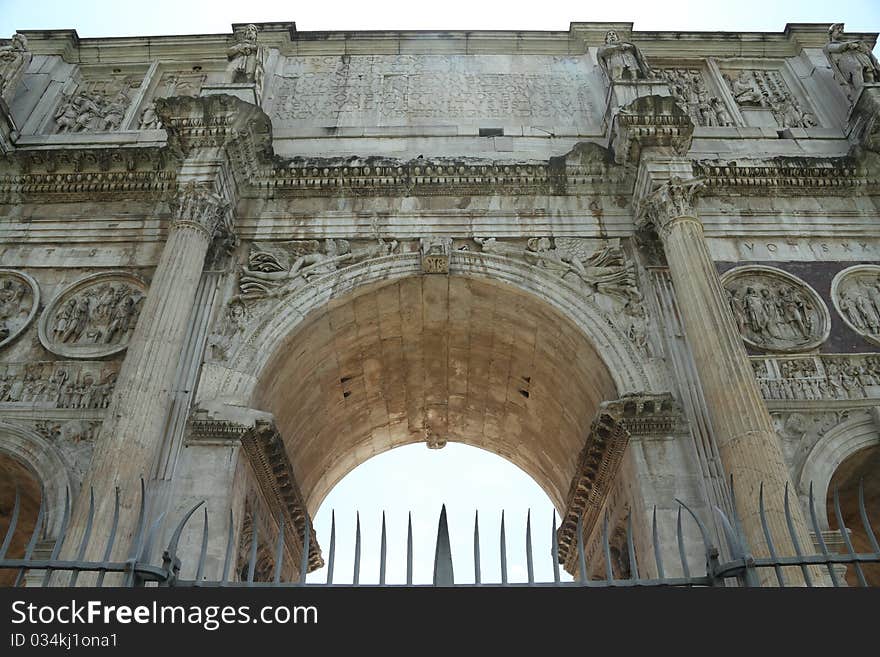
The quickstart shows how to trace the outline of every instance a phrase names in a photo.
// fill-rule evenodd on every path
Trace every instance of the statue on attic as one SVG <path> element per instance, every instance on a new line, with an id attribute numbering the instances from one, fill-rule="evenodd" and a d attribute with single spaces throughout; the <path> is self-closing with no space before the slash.
<path id="1" fill-rule="evenodd" d="M 613 30 L 606 33 L 604 44 L 598 49 L 597 58 L 600 65 L 608 78 L 612 83 L 622 81 L 642 80 L 654 78 L 654 73 L 647 63 L 638 47 L 631 43 L 622 41 L 617 33 Z"/>
<path id="2" fill-rule="evenodd" d="M 851 101 L 854 101 L 858 94 L 865 85 L 880 82 L 880 64 L 868 44 L 863 41 L 843 38 L 843 23 L 835 23 L 830 26 L 828 34 L 829 40 L 824 49 L 832 65 L 836 78 L 848 88 L 847 93 Z"/>

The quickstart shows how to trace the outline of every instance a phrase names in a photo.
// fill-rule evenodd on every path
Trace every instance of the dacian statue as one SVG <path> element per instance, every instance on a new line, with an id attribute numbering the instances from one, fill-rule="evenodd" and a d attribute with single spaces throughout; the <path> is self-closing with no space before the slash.
<path id="1" fill-rule="evenodd" d="M 605 38 L 604 45 L 599 48 L 597 54 L 598 62 L 611 82 L 654 78 L 653 73 L 644 58 L 641 52 L 634 44 L 621 41 L 619 35 L 614 31 L 607 31 Z"/>
<path id="2" fill-rule="evenodd" d="M 258 43 L 258 30 L 255 25 L 249 24 L 245 28 L 238 41 L 227 50 L 228 64 L 226 70 L 229 83 L 254 83 L 257 89 L 261 89 L 264 72 L 265 48 Z"/>
<path id="3" fill-rule="evenodd" d="M 15 33 L 11 40 L 11 44 L 0 46 L 0 97 L 9 104 L 20 81 L 32 58 L 32 53 L 27 49 L 27 38 L 23 34 Z"/>
<path id="4" fill-rule="evenodd" d="M 848 94 L 853 101 L 865 84 L 880 82 L 880 64 L 868 45 L 862 40 L 847 40 L 843 38 L 843 23 L 836 23 L 829 26 L 829 42 L 823 48 L 831 63 L 837 78 L 848 87 Z"/>

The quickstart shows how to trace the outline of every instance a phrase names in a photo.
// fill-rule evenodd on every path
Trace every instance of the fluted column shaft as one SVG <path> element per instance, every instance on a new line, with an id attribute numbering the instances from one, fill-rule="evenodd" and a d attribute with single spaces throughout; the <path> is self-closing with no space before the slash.
<path id="1" fill-rule="evenodd" d="M 760 392 L 741 337 L 735 325 L 726 296 L 703 234 L 703 229 L 691 202 L 698 184 L 674 180 L 662 186 L 648 198 L 647 212 L 662 241 L 688 341 L 693 353 L 723 467 L 733 478 L 738 514 L 744 534 L 755 556 L 769 556 L 759 512 L 759 490 L 763 483 L 767 523 L 778 554 L 795 555 L 784 512 L 785 487 L 791 483 L 779 440 Z M 801 550 L 812 551 L 812 541 L 794 488 L 789 491 L 793 521 Z M 798 573 L 787 573 L 798 578 Z"/>
<path id="2" fill-rule="evenodd" d="M 121 504 L 116 541 L 111 560 L 124 560 L 130 551 L 137 528 L 141 478 L 148 479 L 165 437 L 167 412 L 172 402 L 173 386 L 187 331 L 188 323 L 207 252 L 217 230 L 229 223 L 228 205 L 208 190 L 191 183 L 179 191 L 167 239 L 116 382 L 112 399 L 95 445 L 93 460 L 71 519 L 71 527 L 62 550 L 70 557 L 78 547 L 87 523 L 89 489 L 93 486 L 95 493 L 95 514 L 93 535 L 85 558 L 99 560 L 105 548 L 114 510 L 114 487 L 120 487 Z"/>

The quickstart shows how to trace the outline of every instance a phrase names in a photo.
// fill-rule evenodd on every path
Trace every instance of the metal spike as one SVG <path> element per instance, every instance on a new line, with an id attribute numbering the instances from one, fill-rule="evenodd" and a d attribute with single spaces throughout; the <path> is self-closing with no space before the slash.
<path id="1" fill-rule="evenodd" d="M 203 500 L 194 505 L 183 517 L 176 527 L 168 544 L 167 551 L 173 562 L 176 557 L 177 550 L 183 530 L 188 521 L 199 507 L 206 503 Z M 154 528 L 159 525 L 164 514 L 164 511 L 154 524 Z M 151 530 L 151 534 L 155 530 Z"/>
<path id="2" fill-rule="evenodd" d="M 830 556 L 821 529 L 818 522 L 813 495 L 813 485 L 811 481 L 809 491 L 809 502 L 811 521 L 814 531 L 816 537 L 823 555 L 826 560 L 830 558 Z M 839 587 L 840 585 L 838 578 L 831 563 L 826 561 L 826 565 L 833 587 Z"/>
<path id="3" fill-rule="evenodd" d="M 281 575 L 283 559 L 284 535 L 285 521 L 284 514 L 279 512 L 278 535 L 276 543 L 276 548 L 273 580 L 277 585 L 281 580 Z"/>
<path id="4" fill-rule="evenodd" d="M 353 583 L 355 586 L 359 584 L 360 558 L 361 558 L 361 534 L 359 518 L 359 512 L 356 513 L 356 519 L 355 553 L 354 558 Z"/>
<path id="5" fill-rule="evenodd" d="M 385 513 L 383 509 L 382 518 L 381 534 L 380 543 L 380 562 L 379 585 L 385 586 L 386 574 L 386 522 Z"/>
<path id="6" fill-rule="evenodd" d="M 759 488 L 759 513 L 763 531 L 771 559 L 775 562 L 777 559 L 777 555 L 770 531 L 767 523 L 765 509 L 763 490 L 764 488 L 762 481 Z M 786 585 L 785 580 L 783 576 L 782 569 L 778 563 L 774 563 L 774 570 L 779 586 L 784 588 Z"/>
<path id="7" fill-rule="evenodd" d="M 129 560 L 134 560 L 140 552 L 140 545 L 145 527 L 146 517 L 146 497 L 145 482 L 142 477 L 140 480 L 140 503 L 135 535 L 132 543 L 128 557 Z"/>
<path id="8" fill-rule="evenodd" d="M 302 550 L 300 569 L 300 584 L 305 584 L 309 568 L 311 529 L 310 517 L 307 511 L 304 515 Z"/>
<path id="9" fill-rule="evenodd" d="M 880 553 L 880 545 L 878 542 L 872 527 L 869 521 L 865 505 L 864 496 L 864 481 L 861 477 L 859 483 L 858 497 L 859 511 L 862 523 L 867 537 L 871 545 L 873 552 Z"/>
<path id="10" fill-rule="evenodd" d="M 835 487 L 833 498 L 834 511 L 840 533 L 843 539 L 848 552 L 853 561 L 852 561 L 859 583 L 860 587 L 867 587 L 867 583 L 860 564 L 855 559 L 855 553 L 847 531 L 845 527 L 839 501 L 839 489 Z"/>
<path id="11" fill-rule="evenodd" d="M 559 557 L 558 541 L 556 521 L 556 510 L 553 508 L 552 515 L 552 529 L 551 550 L 552 564 L 555 584 L 559 584 L 560 580 Z"/>
<path id="12" fill-rule="evenodd" d="M 638 579 L 639 577 L 632 532 L 632 514 L 628 515 L 627 530 L 627 537 L 628 551 L 630 566 L 630 579 Z"/>
<path id="13" fill-rule="evenodd" d="M 224 565 L 222 577 L 222 582 L 225 584 L 228 580 L 233 551 L 234 533 L 234 517 L 232 509 L 230 507 L 229 514 L 228 532 L 227 539 L 227 544 L 224 561 Z"/>
<path id="14" fill-rule="evenodd" d="M 139 554 L 139 560 L 145 562 L 149 561 L 149 555 L 151 551 L 153 542 L 159 532 L 166 514 L 164 510 L 153 522 L 142 543 L 142 548 Z"/>
<path id="15" fill-rule="evenodd" d="M 94 489 L 90 486 L 89 505 L 86 526 L 79 548 L 77 552 L 76 560 L 81 561 L 84 559 L 85 553 L 92 529 L 95 510 L 94 499 Z M 78 578 L 79 571 L 73 571 L 70 578 L 69 586 L 74 587 Z"/>
<path id="16" fill-rule="evenodd" d="M 331 585 L 333 582 L 333 578 L 335 562 L 336 533 L 335 524 L 335 509 L 331 511 L 331 532 L 329 552 L 326 584 Z"/>
<path id="17" fill-rule="evenodd" d="M 803 555 L 794 525 L 790 507 L 788 482 L 786 482 L 784 492 L 784 510 L 787 526 L 791 537 L 794 550 L 799 560 L 803 559 Z M 813 587 L 812 579 L 810 575 L 808 567 L 802 563 L 801 568 L 805 583 L 807 587 Z"/>
<path id="18" fill-rule="evenodd" d="M 506 585 L 508 582 L 506 544 L 505 519 L 505 514 L 503 510 L 502 511 L 500 533 L 500 549 L 501 581 L 502 585 Z"/>
<path id="19" fill-rule="evenodd" d="M 253 516 L 253 523 L 251 535 L 250 555 L 249 556 L 247 578 L 247 583 L 252 583 L 254 578 L 257 554 L 258 528 L 258 515 L 256 511 Z"/>
<path id="20" fill-rule="evenodd" d="M 526 540 L 526 554 L 527 562 L 528 584 L 534 584 L 534 573 L 531 536 L 530 515 L 530 508 L 527 513 Z"/>
<path id="21" fill-rule="evenodd" d="M 680 504 L 677 514 L 677 538 L 682 569 L 684 577 L 688 579 L 690 578 L 690 573 L 684 544 L 682 526 L 682 507 Z"/>
<path id="22" fill-rule="evenodd" d="M 588 586 L 588 580 L 584 547 L 583 542 L 583 526 L 582 517 L 578 516 L 577 533 L 577 539 L 576 543 L 577 547 L 579 579 L 581 584 L 584 586 Z"/>
<path id="23" fill-rule="evenodd" d="M 480 551 L 479 529 L 478 514 L 478 510 L 475 510 L 474 535 L 473 543 L 474 559 L 474 572 L 475 584 L 481 584 L 481 574 Z"/>
<path id="24" fill-rule="evenodd" d="M 202 578 L 207 554 L 208 540 L 208 516 L 207 507 L 203 508 L 204 514 L 204 519 L 202 539 L 200 552 L 195 579 L 198 583 Z"/>
<path id="25" fill-rule="evenodd" d="M 70 498 L 70 491 L 67 487 L 65 490 L 65 498 L 64 509 L 61 526 L 54 546 L 50 558 L 51 562 L 57 560 L 66 534 L 70 516 L 71 509 Z M 52 572 L 52 568 L 47 568 L 41 586 L 46 587 Z"/>
<path id="26" fill-rule="evenodd" d="M 605 563 L 606 579 L 610 583 L 614 578 L 611 563 L 609 538 L 608 533 L 608 513 L 606 509 L 603 519 L 603 547 Z"/>
<path id="27" fill-rule="evenodd" d="M 665 576 L 658 535 L 657 516 L 657 508 L 655 504 L 653 508 L 652 525 L 652 534 L 654 554 L 658 577 L 661 581 Z"/>
<path id="28" fill-rule="evenodd" d="M 113 546 L 115 542 L 120 512 L 120 489 L 117 485 L 114 489 L 114 511 L 109 534 L 103 557 L 103 561 L 109 561 L 111 556 Z M 96 587 L 101 587 L 106 573 L 106 570 L 101 570 L 98 575 L 96 582 Z"/>
<path id="29" fill-rule="evenodd" d="M 413 582 L 413 535 L 412 528 L 411 511 L 408 515 L 407 544 L 406 569 L 406 585 L 411 586 Z"/>
<path id="30" fill-rule="evenodd" d="M 441 509 L 437 533 L 434 564 L 433 581 L 434 586 L 454 586 L 454 575 L 448 526 L 446 509 L 444 504 Z"/>
<path id="31" fill-rule="evenodd" d="M 40 505 L 34 529 L 27 545 L 24 557 L 24 561 L 30 561 L 32 555 L 43 525 L 46 513 L 46 508 L 45 491 L 41 485 Z M 14 584 L 15 587 L 19 587 L 25 575 L 26 568 L 20 568 Z"/>
<path id="32" fill-rule="evenodd" d="M 10 545 L 16 528 L 20 510 L 20 492 L 18 484 L 16 482 L 14 504 L 9 527 L 8 528 L 3 542 L 0 546 L 0 561 L 4 558 Z"/>

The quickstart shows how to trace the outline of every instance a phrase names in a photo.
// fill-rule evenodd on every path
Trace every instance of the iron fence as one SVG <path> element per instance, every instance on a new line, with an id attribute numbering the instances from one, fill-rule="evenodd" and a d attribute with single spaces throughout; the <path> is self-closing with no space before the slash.
<path id="1" fill-rule="evenodd" d="M 506 586 L 607 587 L 669 587 L 758 586 L 769 583 L 775 586 L 842 586 L 846 584 L 835 566 L 852 567 L 858 586 L 869 586 L 862 566 L 880 563 L 880 548 L 865 505 L 864 485 L 860 483 L 858 493 L 858 513 L 870 551 L 856 551 L 844 522 L 838 491 L 833 492 L 833 508 L 844 553 L 830 551 L 818 521 L 812 485 L 808 496 L 809 518 L 819 550 L 810 552 L 798 540 L 787 486 L 784 495 L 784 514 L 793 554 L 780 555 L 778 538 L 769 529 L 762 485 L 757 506 L 769 556 L 754 557 L 735 514 L 727 515 L 718 507 L 712 508 L 722 528 L 729 558 L 722 560 L 703 519 L 682 501 L 675 500 L 678 506 L 675 531 L 681 576 L 668 576 L 659 534 L 656 507 L 651 520 L 652 576 L 642 576 L 637 560 L 631 515 L 627 523 L 626 546 L 629 559 L 629 577 L 615 577 L 612 567 L 608 514 L 604 516 L 599 537 L 605 577 L 597 576 L 585 554 L 582 521 L 578 522 L 577 569 L 574 581 L 562 581 L 555 514 L 552 529 L 552 581 L 535 580 L 531 514 L 527 516 L 525 541 L 527 582 L 509 582 L 507 540 L 503 514 L 499 538 L 500 582 L 483 582 L 479 518 L 475 517 L 473 540 L 474 565 L 473 584 L 455 582 L 446 509 L 441 510 L 436 533 L 432 584 L 413 584 L 413 536 L 411 516 L 407 528 L 405 585 L 386 583 L 387 537 L 384 514 L 380 534 L 379 586 L 431 586 L 454 587 Z M 214 580 L 204 578 L 209 538 L 208 514 L 203 501 L 193 507 L 176 523 L 159 565 L 150 563 L 147 556 L 162 525 L 163 515 L 147 527 L 145 485 L 141 480 L 139 512 L 133 544 L 124 561 L 111 561 L 120 514 L 119 488 L 115 492 L 113 519 L 100 560 L 84 560 L 92 536 L 95 513 L 94 492 L 90 492 L 86 526 L 73 559 L 58 558 L 70 524 L 70 492 L 66 497 L 60 529 L 49 558 L 38 558 L 35 551 L 46 517 L 46 499 L 41 502 L 34 528 L 21 559 L 7 557 L 20 514 L 20 496 L 17 490 L 9 526 L 0 549 L 0 570 L 17 570 L 14 586 L 23 585 L 27 574 L 30 583 L 43 586 L 76 585 L 83 571 L 97 574 L 91 585 L 102 586 L 108 573 L 120 575 L 121 586 L 202 587 L 239 586 L 297 586 L 304 587 L 349 586 L 334 583 L 336 555 L 336 528 L 335 513 L 331 523 L 326 582 L 307 582 L 311 528 L 307 515 L 302 535 L 302 559 L 296 581 L 283 581 L 284 517 L 279 517 L 273 576 L 265 581 L 255 581 L 259 522 L 253 521 L 246 574 L 235 576 L 232 566 L 237 544 L 231 510 L 221 578 Z M 182 562 L 177 550 L 185 527 L 201 507 L 203 514 L 200 551 L 192 580 L 180 577 Z M 683 524 L 689 518 L 698 528 L 706 571 L 693 574 L 686 551 Z M 361 586 L 361 532 L 359 515 L 356 528 L 352 586 Z M 828 580 L 815 575 L 827 570 Z"/>

